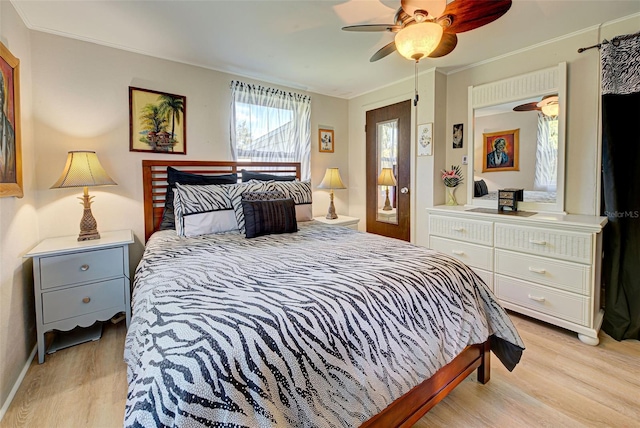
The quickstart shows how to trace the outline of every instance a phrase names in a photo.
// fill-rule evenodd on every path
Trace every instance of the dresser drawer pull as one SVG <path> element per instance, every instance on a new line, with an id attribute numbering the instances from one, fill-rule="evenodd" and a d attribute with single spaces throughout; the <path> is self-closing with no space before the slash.
<path id="1" fill-rule="evenodd" d="M 462 227 L 452 227 L 452 230 L 458 232 L 463 232 L 465 229 Z"/>
<path id="2" fill-rule="evenodd" d="M 546 241 L 542 240 L 537 240 L 531 239 L 528 241 L 532 244 L 536 245 L 545 246 L 547 244 Z"/>
<path id="3" fill-rule="evenodd" d="M 540 302 L 544 302 L 545 300 L 545 298 L 544 297 L 534 296 L 530 294 L 528 294 L 528 298 L 535 301 Z"/>
<path id="4" fill-rule="evenodd" d="M 465 254 L 464 251 L 460 250 L 452 250 L 452 253 L 456 255 L 460 255 L 461 256 Z"/>
<path id="5" fill-rule="evenodd" d="M 84 272 L 85 271 L 89 270 L 90 265 L 85 264 L 80 267 L 80 270 Z"/>
<path id="6" fill-rule="evenodd" d="M 540 274 L 546 274 L 546 270 L 544 269 L 532 267 L 530 267 L 527 269 L 531 272 L 532 272 Z"/>
<path id="7" fill-rule="evenodd" d="M 89 297 L 84 297 L 82 300 L 83 303 L 88 304 L 91 300 L 91 298 Z"/>

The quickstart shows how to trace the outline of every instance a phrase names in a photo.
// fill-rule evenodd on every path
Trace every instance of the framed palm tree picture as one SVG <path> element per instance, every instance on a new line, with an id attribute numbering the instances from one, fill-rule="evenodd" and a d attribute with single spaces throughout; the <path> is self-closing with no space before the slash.
<path id="1" fill-rule="evenodd" d="M 186 154 L 186 97 L 157 91 L 133 87 L 129 87 L 130 144 L 130 151 L 178 154 Z"/>

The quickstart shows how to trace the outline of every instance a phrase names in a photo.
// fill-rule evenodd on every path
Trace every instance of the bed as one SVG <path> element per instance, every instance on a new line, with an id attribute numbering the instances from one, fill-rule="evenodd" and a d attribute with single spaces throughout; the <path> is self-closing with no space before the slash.
<path id="1" fill-rule="evenodd" d="M 449 257 L 405 242 L 310 221 L 297 223 L 298 232 L 269 235 L 248 239 L 239 231 L 184 238 L 169 230 L 155 232 L 162 217 L 168 165 L 199 174 L 223 174 L 251 168 L 262 172 L 299 175 L 299 164 L 242 164 L 230 162 L 143 161 L 146 247 L 134 279 L 132 320 L 125 346 L 129 388 L 125 413 L 125 426 L 303 426 L 336 427 L 349 426 L 378 427 L 411 426 L 467 376 L 477 370 L 478 381 L 485 384 L 490 378 L 490 349 L 512 371 L 525 347 L 511 321 L 482 281 L 468 267 Z"/>

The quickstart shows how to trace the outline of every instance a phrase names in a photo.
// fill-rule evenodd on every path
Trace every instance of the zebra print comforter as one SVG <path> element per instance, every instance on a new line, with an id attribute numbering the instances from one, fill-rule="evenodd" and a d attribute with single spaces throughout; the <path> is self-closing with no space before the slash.
<path id="1" fill-rule="evenodd" d="M 515 351 L 517 361 L 524 346 L 510 320 L 481 280 L 467 267 L 448 256 L 392 239 L 312 222 L 299 224 L 299 233 L 246 239 L 240 232 L 179 239 L 172 230 L 153 234 L 135 274 L 132 320 L 125 346 L 129 388 L 125 415 L 125 426 L 306 427 L 348 427 L 360 425 L 449 362 L 468 345 L 483 342 L 490 336 Z"/>

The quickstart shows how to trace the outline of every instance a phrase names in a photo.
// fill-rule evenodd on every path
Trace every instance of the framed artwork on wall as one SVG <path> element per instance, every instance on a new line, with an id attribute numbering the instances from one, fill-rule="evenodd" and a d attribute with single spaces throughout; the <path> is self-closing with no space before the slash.
<path id="1" fill-rule="evenodd" d="M 463 124 L 461 123 L 459 124 L 454 124 L 453 126 L 452 139 L 452 148 L 455 149 L 459 148 L 463 148 Z"/>
<path id="2" fill-rule="evenodd" d="M 0 197 L 23 197 L 21 146 L 20 99 L 19 76 L 19 60 L 13 56 L 6 46 L 0 42 Z"/>
<path id="3" fill-rule="evenodd" d="M 427 123 L 425 124 L 418 125 L 417 150 L 417 156 L 428 156 L 432 155 L 433 151 L 433 123 Z"/>
<path id="4" fill-rule="evenodd" d="M 334 153 L 334 131 L 327 129 L 319 129 L 319 151 L 326 153 Z"/>
<path id="5" fill-rule="evenodd" d="M 186 154 L 186 97 L 162 92 L 133 87 L 129 87 L 130 144 L 130 151 L 178 154 Z"/>
<path id="6" fill-rule="evenodd" d="M 515 171 L 519 171 L 519 129 L 509 130 L 490 133 L 483 133 L 483 165 L 482 172 Z"/>

